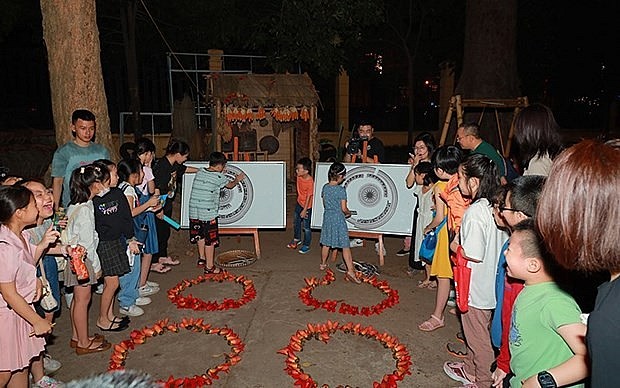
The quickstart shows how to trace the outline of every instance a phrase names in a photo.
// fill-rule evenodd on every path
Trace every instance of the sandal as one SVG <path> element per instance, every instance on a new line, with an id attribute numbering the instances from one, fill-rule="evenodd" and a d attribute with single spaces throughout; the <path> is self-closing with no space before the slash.
<path id="1" fill-rule="evenodd" d="M 160 263 L 154 263 L 156 264 L 152 264 L 150 270 L 161 274 L 164 274 L 170 271 L 172 269 L 171 268 Z"/>
<path id="2" fill-rule="evenodd" d="M 104 336 L 100 334 L 97 333 L 92 336 L 94 337 L 89 337 L 89 340 L 92 341 L 99 342 L 103 342 L 101 343 L 107 342 Z M 74 349 L 77 347 L 78 342 L 79 341 L 75 339 L 71 339 L 70 342 L 70 347 Z"/>
<path id="3" fill-rule="evenodd" d="M 117 322 L 114 320 L 115 321 L 111 321 L 107 328 L 103 327 L 98 324 L 97 325 L 98 328 L 103 331 L 116 332 L 124 331 L 125 330 L 129 328 L 128 324 L 126 323 Z"/>
<path id="4" fill-rule="evenodd" d="M 427 289 L 432 290 L 436 290 L 437 288 L 437 282 L 435 281 L 429 281 L 429 286 L 428 284 Z"/>
<path id="5" fill-rule="evenodd" d="M 427 332 L 430 332 L 443 327 L 445 326 L 444 320 L 442 318 L 441 320 L 435 316 L 431 314 L 430 318 L 418 326 L 419 330 Z"/>
<path id="6" fill-rule="evenodd" d="M 175 266 L 180 264 L 180 260 L 176 260 L 168 256 L 165 257 L 160 257 L 158 261 L 159 264 L 170 266 Z"/>
<path id="7" fill-rule="evenodd" d="M 450 343 L 446 344 L 446 348 L 447 352 L 453 356 L 460 358 L 464 358 L 467 356 L 468 352 L 467 348 L 464 343 L 460 343 L 460 342 L 455 343 L 449 342 Z"/>
<path id="8" fill-rule="evenodd" d="M 321 271 L 325 271 L 329 266 L 326 262 L 325 264 L 320 264 L 320 267 L 319 267 Z"/>
<path id="9" fill-rule="evenodd" d="M 82 355 L 99 352 L 108 350 L 111 347 L 111 343 L 105 342 L 97 343 L 94 339 L 89 342 L 89 345 L 86 347 L 80 347 L 76 345 L 75 351 L 77 355 Z"/>
<path id="10" fill-rule="evenodd" d="M 222 269 L 218 267 L 214 266 L 210 268 L 206 267 L 206 265 L 205 264 L 204 270 L 204 274 L 220 274 L 222 271 Z"/>
<path id="11" fill-rule="evenodd" d="M 425 280 L 421 281 L 418 281 L 418 288 L 422 289 L 426 288 L 429 288 L 432 282 L 429 280 Z"/>

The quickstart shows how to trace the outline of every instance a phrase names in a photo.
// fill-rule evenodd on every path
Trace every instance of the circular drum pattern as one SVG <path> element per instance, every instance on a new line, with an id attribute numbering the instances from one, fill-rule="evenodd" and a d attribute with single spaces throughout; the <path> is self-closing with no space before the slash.
<path id="1" fill-rule="evenodd" d="M 120 342 L 114 346 L 108 367 L 108 371 L 123 370 L 129 351 L 146 342 L 151 338 L 162 335 L 166 333 L 178 333 L 180 329 L 184 329 L 194 333 L 213 334 L 225 338 L 231 349 L 230 353 L 224 353 L 224 362 L 212 367 L 207 368 L 205 372 L 200 375 L 195 375 L 191 377 L 180 377 L 176 378 L 172 375 L 166 380 L 160 380 L 159 382 L 164 388 L 183 387 L 200 387 L 213 384 L 213 380 L 219 379 L 218 374 L 222 372 L 228 373 L 231 367 L 241 361 L 241 354 L 246 346 L 233 330 L 226 327 L 222 328 L 213 327 L 209 324 L 204 323 L 202 318 L 198 319 L 192 318 L 183 318 L 180 323 L 169 322 L 167 318 L 156 322 L 153 326 L 144 328 L 140 330 L 133 330 L 130 334 L 130 338 Z"/>
<path id="2" fill-rule="evenodd" d="M 242 180 L 232 189 L 224 188 L 220 191 L 220 200 L 219 217 L 218 221 L 220 225 L 226 225 L 234 223 L 240 220 L 249 210 L 252 204 L 254 197 L 253 185 L 247 174 L 246 177 Z M 235 166 L 227 165 L 224 173 L 231 181 L 243 171 Z"/>
<path id="3" fill-rule="evenodd" d="M 315 339 L 321 340 L 327 344 L 335 333 L 340 332 L 350 335 L 357 335 L 376 340 L 392 352 L 392 356 L 395 361 L 395 369 L 390 373 L 384 375 L 380 381 L 372 382 L 371 387 L 397 387 L 397 383 L 403 380 L 406 375 L 410 375 L 411 357 L 405 345 L 399 342 L 397 338 L 385 333 L 380 333 L 370 325 L 366 327 L 350 322 L 342 324 L 328 320 L 325 324 L 307 324 L 306 328 L 297 331 L 291 337 L 288 345 L 277 352 L 287 357 L 285 370 L 295 381 L 294 385 L 302 387 L 319 387 L 318 383 L 307 373 L 303 370 L 298 353 L 302 353 L 305 342 Z M 324 383 L 321 387 L 330 387 Z"/>
<path id="4" fill-rule="evenodd" d="M 347 173 L 342 185 L 346 188 L 348 193 L 354 193 L 361 207 L 356 209 L 355 204 L 349 204 L 349 208 L 353 209 L 358 213 L 346 219 L 350 223 L 360 229 L 375 229 L 381 227 L 390 220 L 397 210 L 398 196 L 397 188 L 391 177 L 376 167 L 368 166 L 351 168 Z"/>

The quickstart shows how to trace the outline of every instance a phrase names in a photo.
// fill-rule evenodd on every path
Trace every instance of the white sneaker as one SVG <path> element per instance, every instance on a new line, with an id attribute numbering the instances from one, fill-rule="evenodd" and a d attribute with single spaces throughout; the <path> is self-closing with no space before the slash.
<path id="1" fill-rule="evenodd" d="M 119 309 L 120 314 L 126 315 L 129 316 L 136 317 L 140 316 L 144 314 L 144 310 L 139 307 L 135 305 L 131 306 L 127 308 L 121 307 Z"/>
<path id="2" fill-rule="evenodd" d="M 160 288 L 160 287 L 159 283 L 147 280 L 145 284 L 145 285 L 156 288 Z"/>
<path id="3" fill-rule="evenodd" d="M 350 248 L 361 247 L 365 244 L 364 243 L 362 239 L 351 239 L 350 242 Z"/>
<path id="4" fill-rule="evenodd" d="M 138 306 L 142 306 L 150 304 L 152 302 L 151 298 L 147 297 L 138 297 L 135 302 L 135 305 Z"/>
<path id="5" fill-rule="evenodd" d="M 378 255 L 379 249 L 379 243 L 377 243 L 379 242 L 375 243 L 375 250 L 377 253 Z M 384 256 L 388 253 L 386 253 L 385 245 L 383 248 L 383 254 Z"/>
<path id="6" fill-rule="evenodd" d="M 139 296 L 142 297 L 146 297 L 155 294 L 161 290 L 157 287 L 152 287 L 147 284 L 143 285 L 145 286 L 139 287 Z"/>
<path id="7" fill-rule="evenodd" d="M 46 375 L 51 375 L 62 367 L 62 364 L 57 360 L 53 359 L 50 355 L 46 353 L 44 356 L 43 361 L 44 371 Z"/>
<path id="8" fill-rule="evenodd" d="M 34 387 L 41 388 L 60 388 L 65 387 L 65 384 L 62 382 L 54 379 L 48 376 L 43 376 L 43 378 L 34 384 Z"/>
<path id="9" fill-rule="evenodd" d="M 104 289 L 104 285 L 101 283 L 99 283 L 96 288 L 95 291 L 96 294 L 101 295 L 103 294 Z"/>

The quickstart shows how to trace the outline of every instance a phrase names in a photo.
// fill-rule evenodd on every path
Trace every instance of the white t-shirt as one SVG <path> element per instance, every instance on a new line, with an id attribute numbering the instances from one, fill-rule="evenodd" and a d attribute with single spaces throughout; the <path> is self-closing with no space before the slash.
<path id="1" fill-rule="evenodd" d="M 155 180 L 154 179 L 154 175 L 152 171 L 152 168 L 148 166 L 143 166 L 143 168 L 144 176 L 142 181 L 139 185 L 135 186 L 140 190 L 141 193 L 146 195 L 150 194 L 148 191 L 148 182 Z"/>
<path id="2" fill-rule="evenodd" d="M 537 155 L 531 159 L 528 165 L 528 168 L 524 170 L 523 175 L 535 175 L 548 176 L 553 162 L 550 158 L 546 152 L 544 155 Z"/>
<path id="3" fill-rule="evenodd" d="M 471 277 L 469 299 L 468 305 L 480 309 L 494 309 L 496 305 L 495 283 L 499 257 L 503 245 L 509 236 L 506 232 L 497 228 L 494 220 L 492 207 L 487 199 L 483 198 L 471 204 L 465 212 L 462 221 L 460 232 L 460 240 L 466 256 L 477 261 L 469 261 L 468 266 L 471 270 Z"/>

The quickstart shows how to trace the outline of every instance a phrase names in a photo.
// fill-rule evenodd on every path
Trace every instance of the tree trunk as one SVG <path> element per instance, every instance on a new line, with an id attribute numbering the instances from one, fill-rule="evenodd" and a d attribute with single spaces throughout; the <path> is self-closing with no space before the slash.
<path id="1" fill-rule="evenodd" d="M 456 94 L 461 94 L 463 98 L 514 98 L 520 96 L 517 66 L 516 41 L 517 13 L 517 0 L 471 0 L 466 3 L 466 19 L 463 66 L 456 90 Z M 490 119 L 482 122 L 481 127 L 483 138 L 497 146 L 498 140 L 494 114 L 492 110 L 487 110 L 484 117 Z M 507 128 L 510 122 L 511 115 L 506 114 L 502 119 L 502 128 Z M 477 121 L 480 111 L 474 116 L 466 114 L 465 121 Z"/>
<path id="2" fill-rule="evenodd" d="M 138 70 L 136 48 L 136 37 L 135 30 L 136 22 L 137 4 L 136 0 L 126 0 L 121 3 L 121 22 L 123 34 L 123 40 L 125 51 L 127 71 L 127 75 L 130 104 L 130 109 L 132 113 L 132 127 L 135 141 L 142 136 L 142 131 L 140 111 L 140 100 Z"/>
<path id="3" fill-rule="evenodd" d="M 43 36 L 47 49 L 53 115 L 57 144 L 61 145 L 73 139 L 70 129 L 70 120 L 72 112 L 76 109 L 87 109 L 93 112 L 97 118 L 96 140 L 109 149 L 113 159 L 118 159 L 118 152 L 113 145 L 110 130 L 110 123 L 101 67 L 99 34 L 96 22 L 96 13 L 95 0 L 41 0 L 41 9 L 43 20 Z"/>

